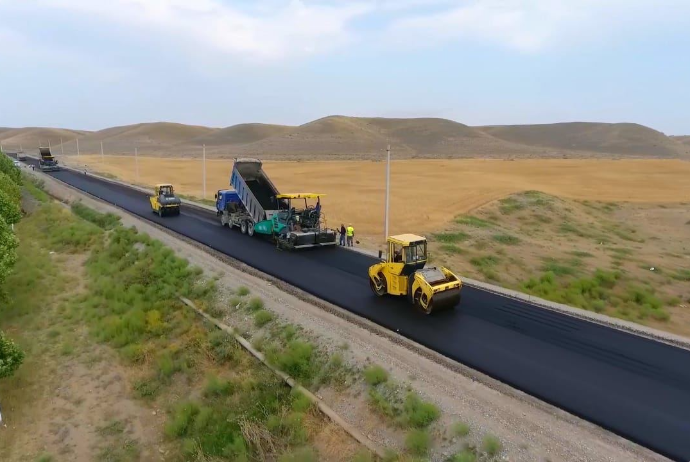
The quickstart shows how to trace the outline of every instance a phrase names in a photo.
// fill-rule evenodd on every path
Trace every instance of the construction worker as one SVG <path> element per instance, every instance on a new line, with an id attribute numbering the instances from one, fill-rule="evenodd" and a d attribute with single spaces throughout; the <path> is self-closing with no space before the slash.
<path id="1" fill-rule="evenodd" d="M 351 224 L 349 224 L 346 230 L 347 245 L 348 247 L 352 247 L 353 245 L 354 231 L 354 229 Z"/>
<path id="2" fill-rule="evenodd" d="M 345 246 L 346 242 L 346 229 L 344 225 L 345 224 L 341 224 L 340 231 L 340 237 L 339 242 L 340 240 L 340 246 Z"/>

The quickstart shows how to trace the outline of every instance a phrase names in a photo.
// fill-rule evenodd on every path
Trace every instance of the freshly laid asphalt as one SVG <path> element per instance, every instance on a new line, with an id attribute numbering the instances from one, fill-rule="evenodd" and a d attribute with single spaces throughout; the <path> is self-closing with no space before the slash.
<path id="1" fill-rule="evenodd" d="M 377 323 L 437 352 L 675 460 L 690 461 L 690 351 L 674 347 L 467 286 L 462 288 L 462 301 L 455 310 L 426 316 L 418 312 L 403 300 L 375 297 L 368 286 L 367 269 L 375 260 L 368 256 L 339 249 L 318 249 L 299 252 L 278 251 L 270 243 L 221 226 L 213 213 L 183 207 L 181 215 L 161 218 L 151 212 L 146 194 L 85 175 L 63 170 L 50 175 L 77 188 L 219 251 L 327 301 Z"/>

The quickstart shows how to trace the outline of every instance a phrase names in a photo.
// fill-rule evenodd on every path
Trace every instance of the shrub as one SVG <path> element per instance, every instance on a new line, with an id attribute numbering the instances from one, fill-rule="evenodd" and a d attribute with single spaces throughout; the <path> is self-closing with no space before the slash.
<path id="1" fill-rule="evenodd" d="M 423 456 L 427 454 L 431 445 L 431 438 L 428 432 L 424 430 L 412 430 L 407 435 L 405 439 L 405 446 L 410 453 L 417 456 Z"/>
<path id="2" fill-rule="evenodd" d="M 496 437 L 492 435 L 488 435 L 483 438 L 482 447 L 485 453 L 492 457 L 500 453 L 502 449 L 501 441 Z"/>
<path id="3" fill-rule="evenodd" d="M 250 292 L 250 291 L 247 287 L 243 286 L 237 287 L 236 294 L 241 297 L 248 295 Z"/>
<path id="4" fill-rule="evenodd" d="M 352 462 L 374 462 L 374 459 L 371 453 L 365 450 L 361 450 L 356 453 L 352 459 Z"/>
<path id="5" fill-rule="evenodd" d="M 7 224 L 14 224 L 18 223 L 21 218 L 21 210 L 19 202 L 8 194 L 2 189 L 0 189 L 0 217 L 2 217 Z"/>
<path id="6" fill-rule="evenodd" d="M 257 327 L 261 327 L 269 323 L 274 320 L 274 315 L 268 311 L 261 309 L 254 314 L 254 322 Z"/>
<path id="7" fill-rule="evenodd" d="M 19 203 L 21 199 L 21 189 L 18 184 L 13 181 L 8 175 L 1 171 L 0 172 L 0 190 L 6 193 L 8 197 L 16 203 Z"/>
<path id="8" fill-rule="evenodd" d="M 463 437 L 468 435 L 470 431 L 470 428 L 466 423 L 462 422 L 458 422 L 453 425 L 452 431 L 455 436 Z"/>
<path id="9" fill-rule="evenodd" d="M 441 250 L 449 254 L 455 254 L 455 255 L 467 253 L 463 249 L 453 244 L 442 244 L 440 247 Z"/>
<path id="10" fill-rule="evenodd" d="M 473 227 L 478 228 L 488 228 L 496 226 L 496 224 L 490 221 L 477 217 L 467 215 L 469 216 L 463 216 L 456 219 L 456 222 L 459 224 Z"/>
<path id="11" fill-rule="evenodd" d="M 293 340 L 288 343 L 287 347 L 281 351 L 272 350 L 267 353 L 267 358 L 271 363 L 297 380 L 307 381 L 313 378 L 318 366 L 313 360 L 313 346 L 309 343 L 297 340 Z"/>
<path id="12" fill-rule="evenodd" d="M 470 236 L 466 233 L 458 231 L 459 232 L 451 232 L 439 233 L 433 234 L 433 237 L 440 242 L 448 244 L 452 244 L 454 243 L 461 242 L 468 239 Z"/>
<path id="13" fill-rule="evenodd" d="M 511 235 L 503 234 L 496 234 L 492 236 L 492 239 L 497 242 L 506 245 L 516 245 L 520 243 L 520 239 L 517 237 Z"/>
<path id="14" fill-rule="evenodd" d="M 452 459 L 452 462 L 474 462 L 478 459 L 476 455 L 473 451 L 469 450 L 463 450 L 463 451 L 454 455 Z"/>
<path id="15" fill-rule="evenodd" d="M 291 407 L 293 411 L 303 413 L 308 411 L 313 405 L 312 401 L 305 395 L 301 392 L 294 388 L 291 393 Z"/>
<path id="16" fill-rule="evenodd" d="M 308 447 L 302 447 L 285 453 L 278 458 L 278 462 L 317 462 L 317 456 L 313 449 Z"/>
<path id="17" fill-rule="evenodd" d="M 248 308 L 251 311 L 256 311 L 261 310 L 264 308 L 264 304 L 263 300 L 257 297 L 254 297 L 249 301 Z"/>
<path id="18" fill-rule="evenodd" d="M 22 350 L 8 337 L 0 330 L 0 379 L 12 376 L 23 362 L 25 356 Z"/>
<path id="19" fill-rule="evenodd" d="M 525 208 L 525 205 L 514 198 L 510 197 L 508 198 L 502 199 L 498 202 L 500 203 L 499 207 L 499 211 L 504 215 L 508 215 Z"/>
<path id="20" fill-rule="evenodd" d="M 83 219 L 92 223 L 105 230 L 110 230 L 120 225 L 120 217 L 111 213 L 100 213 L 84 205 L 80 202 L 74 202 L 71 207 L 73 213 Z"/>
<path id="21" fill-rule="evenodd" d="M 388 372 L 380 366 L 376 365 L 370 365 L 364 370 L 364 374 L 365 380 L 369 385 L 374 386 L 378 385 L 387 381 L 388 379 Z"/>
<path id="22" fill-rule="evenodd" d="M 432 403 L 423 401 L 414 393 L 409 393 L 405 399 L 404 410 L 404 417 L 408 425 L 417 428 L 426 428 L 440 416 L 440 412 L 437 406 Z"/>
<path id="23" fill-rule="evenodd" d="M 208 397 L 219 396 L 223 396 L 228 395 L 234 392 L 234 384 L 233 382 L 220 379 L 216 376 L 212 374 L 208 376 L 206 384 L 204 390 L 204 396 Z"/>

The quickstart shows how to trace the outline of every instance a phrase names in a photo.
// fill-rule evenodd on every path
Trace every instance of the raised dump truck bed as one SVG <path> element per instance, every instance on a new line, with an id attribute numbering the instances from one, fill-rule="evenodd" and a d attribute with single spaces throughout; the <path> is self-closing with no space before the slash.
<path id="1" fill-rule="evenodd" d="M 245 234 L 253 235 L 257 233 L 269 236 L 275 241 L 278 247 L 290 249 L 313 247 L 331 246 L 335 244 L 335 232 L 322 226 L 320 194 L 280 194 L 276 187 L 262 168 L 262 162 L 257 159 L 237 159 L 234 164 L 230 179 L 232 190 L 220 190 L 216 195 L 217 214 L 224 226 L 237 227 Z M 318 201 L 315 207 L 307 204 L 307 199 Z M 304 201 L 304 207 L 299 206 Z"/>
<path id="2" fill-rule="evenodd" d="M 52 155 L 49 147 L 39 147 L 40 160 L 39 161 L 39 169 L 42 171 L 56 171 L 60 170 L 58 162 Z"/>

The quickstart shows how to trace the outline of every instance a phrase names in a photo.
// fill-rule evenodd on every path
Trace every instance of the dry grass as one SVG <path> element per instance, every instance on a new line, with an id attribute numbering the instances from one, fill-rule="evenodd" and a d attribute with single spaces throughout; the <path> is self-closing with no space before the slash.
<path id="1" fill-rule="evenodd" d="M 626 201 L 638 203 L 673 202 L 690 197 L 690 163 L 675 160 L 525 160 L 403 160 L 393 162 L 391 172 L 391 232 L 430 233 L 443 228 L 456 216 L 513 193 L 528 190 L 539 190 L 549 194 L 572 199 L 607 201 Z M 324 210 L 329 226 L 336 227 L 342 222 L 352 223 L 360 237 L 381 235 L 383 226 L 385 164 L 367 161 L 334 161 L 330 162 L 265 162 L 266 169 L 281 191 L 290 192 L 309 190 L 325 193 Z M 68 157 L 70 164 L 88 165 L 92 169 L 114 175 L 128 182 L 150 185 L 160 182 L 173 182 L 181 193 L 197 197 L 202 196 L 200 159 L 181 159 L 139 158 L 139 179 L 136 174 L 134 159 L 130 157 L 107 157 L 102 164 L 99 156 Z M 232 160 L 208 160 L 207 165 L 207 198 L 212 199 L 215 190 L 228 187 Z"/>

